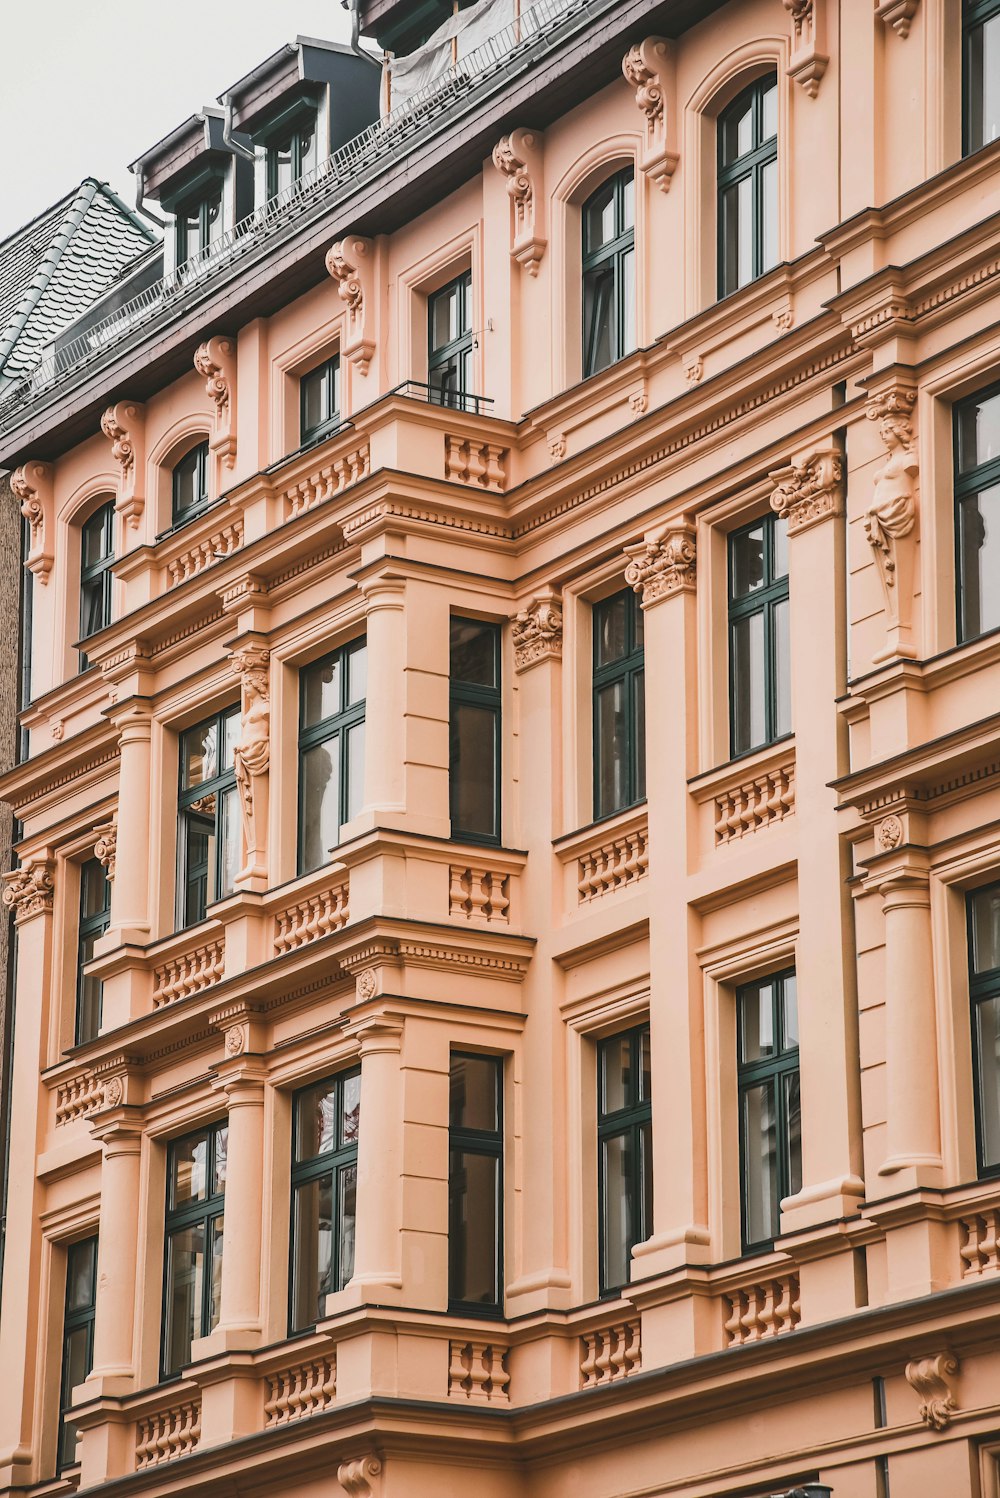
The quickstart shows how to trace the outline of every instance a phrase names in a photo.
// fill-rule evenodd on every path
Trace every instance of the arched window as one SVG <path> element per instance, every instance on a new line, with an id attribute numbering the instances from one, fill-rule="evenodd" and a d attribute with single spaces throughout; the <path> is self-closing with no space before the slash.
<path id="1" fill-rule="evenodd" d="M 608 367 L 634 349 L 636 341 L 635 257 L 634 246 L 634 172 L 629 167 L 607 181 L 583 204 L 583 280 L 584 378 Z"/>
<path id="2" fill-rule="evenodd" d="M 82 525 L 81 530 L 80 639 L 86 640 L 107 626 L 111 620 L 112 565 L 114 558 L 114 502 L 109 500 L 95 511 Z M 87 656 L 81 651 L 81 671 L 88 667 Z"/>
<path id="3" fill-rule="evenodd" d="M 718 119 L 718 190 L 719 294 L 722 298 L 755 279 L 778 263 L 777 77 L 771 73 L 755 81 L 726 108 Z"/>
<path id="4" fill-rule="evenodd" d="M 175 525 L 194 516 L 208 505 L 208 467 L 209 445 L 207 441 L 203 441 L 188 451 L 174 467 L 172 475 L 172 518 Z"/>

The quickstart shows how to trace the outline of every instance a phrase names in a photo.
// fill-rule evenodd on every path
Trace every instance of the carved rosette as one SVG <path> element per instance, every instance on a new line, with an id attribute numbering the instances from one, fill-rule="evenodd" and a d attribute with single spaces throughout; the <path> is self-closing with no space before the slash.
<path id="1" fill-rule="evenodd" d="M 379 1498 L 382 1489 L 383 1471 L 383 1464 L 379 1457 L 373 1454 L 341 1462 L 337 1471 L 337 1480 L 343 1491 L 350 1498 Z"/>
<path id="2" fill-rule="evenodd" d="M 137 528 L 144 509 L 145 429 L 145 408 L 140 402 L 120 401 L 106 409 L 101 418 L 101 430 L 111 444 L 112 457 L 119 468 L 119 479 L 116 509 L 133 529 Z"/>
<path id="3" fill-rule="evenodd" d="M 543 173 L 542 136 L 537 132 L 518 128 L 500 139 L 493 151 L 492 159 L 496 168 L 507 180 L 507 190 L 512 206 L 512 223 L 511 257 L 525 268 L 531 277 L 536 277 L 547 245 L 544 222 L 545 198 L 542 177 Z"/>
<path id="4" fill-rule="evenodd" d="M 196 349 L 193 360 L 195 369 L 205 380 L 205 390 L 214 407 L 214 434 L 211 445 L 229 469 L 234 466 L 236 454 L 236 345 L 233 339 L 218 335 L 210 338 Z"/>
<path id="5" fill-rule="evenodd" d="M 770 501 L 772 509 L 787 521 L 790 536 L 842 512 L 844 503 L 843 474 L 843 457 L 837 449 L 821 449 L 811 454 L 802 461 L 771 472 L 769 476 L 775 485 Z"/>
<path id="6" fill-rule="evenodd" d="M 625 580 L 641 598 L 643 607 L 683 591 L 694 591 L 696 586 L 696 557 L 694 528 L 688 521 L 666 527 L 662 532 L 649 533 L 643 541 L 625 548 L 625 555 L 629 559 L 625 569 Z"/>
<path id="7" fill-rule="evenodd" d="M 879 435 L 886 449 L 886 460 L 875 472 L 872 498 L 864 519 L 865 535 L 873 551 L 882 588 L 889 639 L 886 648 L 875 655 L 876 663 L 898 656 L 912 657 L 917 653 L 911 634 L 918 515 L 919 459 L 912 415 L 918 393 L 910 386 L 894 386 L 871 397 L 866 407 L 867 418 L 879 422 Z"/>
<path id="8" fill-rule="evenodd" d="M 53 879 L 54 865 L 50 859 L 35 859 L 17 869 L 2 875 L 3 886 L 2 897 L 3 904 L 13 913 L 17 924 L 42 914 L 52 914 L 54 883 Z"/>
<path id="9" fill-rule="evenodd" d="M 103 1109 L 108 1110 L 119 1107 L 124 1099 L 124 1083 L 120 1076 L 114 1075 L 103 1085 Z"/>
<path id="10" fill-rule="evenodd" d="M 234 768 L 241 809 L 245 846 L 245 860 L 236 881 L 237 885 L 255 887 L 256 883 L 267 880 L 267 849 L 268 775 L 270 760 L 270 697 L 269 674 L 270 650 L 257 644 L 251 644 L 234 651 L 230 657 L 231 669 L 241 680 L 241 725 L 240 736 L 234 748 Z"/>
<path id="11" fill-rule="evenodd" d="M 30 461 L 14 471 L 10 481 L 13 492 L 20 504 L 21 512 L 29 525 L 29 548 L 25 566 L 45 585 L 53 564 L 52 538 L 53 524 L 51 519 L 53 499 L 52 485 L 53 471 L 49 464 Z"/>
<path id="12" fill-rule="evenodd" d="M 804 88 L 809 97 L 816 97 L 820 82 L 829 64 L 829 55 L 823 50 L 824 36 L 824 0 L 780 0 L 791 19 L 793 29 L 792 50 L 788 74 Z"/>
<path id="13" fill-rule="evenodd" d="M 233 1025 L 225 1031 L 224 1042 L 224 1050 L 227 1057 L 233 1058 L 242 1054 L 245 1049 L 246 1041 L 244 1027 L 240 1025 Z"/>
<path id="14" fill-rule="evenodd" d="M 326 267 L 337 286 L 337 292 L 347 309 L 347 332 L 342 344 L 342 354 L 354 364 L 362 376 L 367 375 L 370 361 L 375 351 L 375 341 L 368 331 L 368 311 L 374 300 L 374 258 L 372 241 L 359 236 L 348 236 L 332 245 L 326 256 Z"/>
<path id="15" fill-rule="evenodd" d="M 644 118 L 644 141 L 639 163 L 642 171 L 661 191 L 668 192 L 679 157 L 673 137 L 673 118 L 667 108 L 666 94 L 668 77 L 672 64 L 670 44 L 664 38 L 650 37 L 631 48 L 622 61 L 623 76 L 635 92 L 636 104 Z"/>
<path id="16" fill-rule="evenodd" d="M 930 1429 L 941 1432 L 946 1429 L 958 1407 L 956 1382 L 959 1366 L 957 1358 L 949 1353 L 940 1353 L 933 1356 L 911 1361 L 906 1365 L 905 1374 L 906 1380 L 920 1399 L 918 1415 Z"/>
<path id="17" fill-rule="evenodd" d="M 512 630 L 516 671 L 521 672 L 544 660 L 562 658 L 563 612 L 561 602 L 551 597 L 539 597 L 531 601 L 526 608 L 517 614 L 512 621 Z"/>
<path id="18" fill-rule="evenodd" d="M 108 882 L 114 882 L 116 870 L 117 826 L 117 819 L 113 818 L 106 823 L 96 826 L 94 830 L 96 838 L 94 854 L 98 861 L 104 866 Z"/>

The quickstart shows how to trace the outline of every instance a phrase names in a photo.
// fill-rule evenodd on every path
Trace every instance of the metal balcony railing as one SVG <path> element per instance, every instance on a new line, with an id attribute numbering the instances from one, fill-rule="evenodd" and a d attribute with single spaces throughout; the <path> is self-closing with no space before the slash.
<path id="1" fill-rule="evenodd" d="M 417 145 L 455 108 L 486 89 L 491 80 L 500 79 L 555 48 L 595 13 L 609 9 L 615 0 L 529 0 L 517 19 L 453 65 L 446 73 L 337 150 L 314 169 L 233 227 L 220 239 L 60 347 L 33 370 L 0 404 L 0 427 L 9 415 L 141 328 L 153 324 L 158 314 L 171 314 L 192 300 L 219 274 L 317 208 L 330 207 L 365 180 L 375 176 L 387 161 Z"/>

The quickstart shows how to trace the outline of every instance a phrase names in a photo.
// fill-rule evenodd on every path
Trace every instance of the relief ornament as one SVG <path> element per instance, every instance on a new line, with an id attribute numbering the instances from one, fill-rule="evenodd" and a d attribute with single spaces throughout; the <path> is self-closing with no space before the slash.
<path id="1" fill-rule="evenodd" d="M 915 656 L 917 652 L 910 636 L 918 502 L 919 462 L 911 416 L 917 393 L 911 389 L 893 389 L 872 399 L 866 413 L 869 419 L 879 422 L 879 435 L 889 455 L 875 473 L 872 500 L 864 519 L 865 535 L 874 553 L 882 587 L 889 638 L 888 646 L 874 656 L 877 663 L 897 656 Z"/>
<path id="2" fill-rule="evenodd" d="M 233 670 L 240 676 L 242 689 L 241 732 L 233 751 L 236 783 L 239 795 L 246 853 L 245 863 L 238 877 L 239 882 L 267 876 L 266 851 L 268 797 L 268 774 L 270 759 L 270 698 L 268 669 L 270 653 L 266 650 L 248 649 L 237 652 L 232 658 Z"/>

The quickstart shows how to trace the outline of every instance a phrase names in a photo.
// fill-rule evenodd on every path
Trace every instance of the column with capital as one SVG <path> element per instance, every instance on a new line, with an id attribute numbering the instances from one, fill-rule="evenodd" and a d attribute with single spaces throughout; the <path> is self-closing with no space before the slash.
<path id="1" fill-rule="evenodd" d="M 697 831 L 687 782 L 695 770 L 697 715 L 696 608 L 696 541 L 694 524 L 682 515 L 626 548 L 626 580 L 635 591 L 643 611 L 646 682 L 671 685 L 669 692 L 647 690 L 646 731 L 649 861 L 650 949 L 650 1039 L 653 1078 L 669 1078 L 669 1086 L 654 1086 L 652 1109 L 653 1220 L 651 1237 L 633 1249 L 631 1280 L 667 1273 L 709 1257 L 702 993 L 688 903 L 689 846 Z M 698 1296 L 685 1296 L 643 1311 L 643 1344 L 654 1366 L 694 1355 L 707 1348 L 707 1329 L 702 1323 L 706 1303 Z"/>
<path id="2" fill-rule="evenodd" d="M 119 791 L 115 856 L 116 874 L 112 892 L 111 915 L 108 932 L 115 934 L 114 946 L 148 942 L 151 925 L 149 902 L 149 882 L 152 707 L 148 699 L 132 697 L 113 710 L 114 721 L 119 733 Z M 131 1016 L 123 1015 L 114 1022 L 120 1023 Z"/>
<path id="3" fill-rule="evenodd" d="M 3 904 L 15 917 L 17 958 L 11 1078 L 8 1201 L 3 1267 L 3 1293 L 0 1302 L 0 1367 L 7 1373 L 4 1398 L 0 1402 L 0 1491 L 40 1480 L 38 1433 L 34 1420 L 42 1358 L 37 1339 L 43 1262 L 42 1239 L 39 1224 L 41 1187 L 36 1175 L 37 1142 L 41 1134 L 40 1110 L 47 1105 L 48 1091 L 40 1086 L 39 1075 L 47 1063 L 46 1038 L 49 1031 L 49 1001 L 52 990 L 52 921 L 54 863 L 44 852 L 24 859 L 20 868 L 3 875 Z"/>

